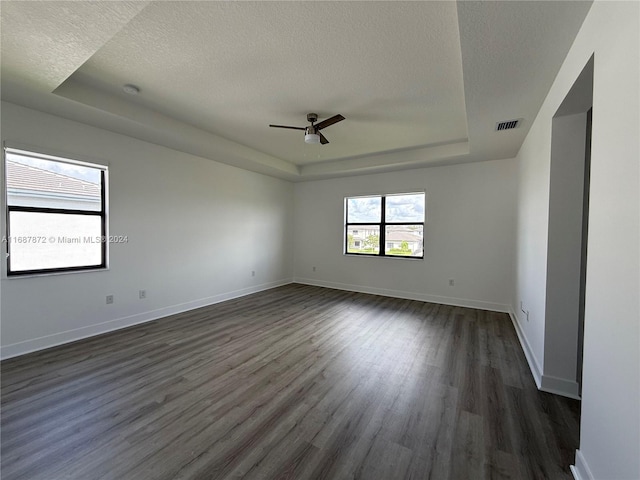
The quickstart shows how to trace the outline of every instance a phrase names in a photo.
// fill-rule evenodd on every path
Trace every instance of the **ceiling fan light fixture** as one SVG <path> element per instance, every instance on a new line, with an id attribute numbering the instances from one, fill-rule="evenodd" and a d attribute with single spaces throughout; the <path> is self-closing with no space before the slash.
<path id="1" fill-rule="evenodd" d="M 305 143 L 310 144 L 319 144 L 320 142 L 320 136 L 316 133 L 309 133 L 305 134 Z"/>
<path id="2" fill-rule="evenodd" d="M 345 119 L 346 118 L 339 114 L 326 119 L 316 125 L 315 123 L 318 117 L 316 113 L 309 113 L 307 116 L 307 121 L 311 122 L 311 126 L 303 127 L 284 125 L 278 125 L 270 124 L 268 127 L 298 130 L 303 130 L 305 133 L 305 143 L 310 144 L 320 144 L 325 145 L 329 143 L 329 140 L 319 131 Z"/>

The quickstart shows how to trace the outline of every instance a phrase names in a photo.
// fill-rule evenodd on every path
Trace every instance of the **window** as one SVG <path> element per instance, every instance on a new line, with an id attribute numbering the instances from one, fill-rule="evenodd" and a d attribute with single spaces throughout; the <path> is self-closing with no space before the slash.
<path id="1" fill-rule="evenodd" d="M 351 197 L 345 198 L 345 241 L 344 250 L 345 254 L 417 258 L 423 258 L 423 248 L 425 193 L 404 193 L 396 194 Z M 384 249 L 379 248 L 384 244 Z"/>
<path id="2" fill-rule="evenodd" d="M 5 239 L 7 248 L 7 275 L 19 275 L 61 272 L 106 268 L 107 264 L 106 219 L 106 185 L 107 167 L 5 147 L 5 161 L 7 205 L 7 234 Z"/>

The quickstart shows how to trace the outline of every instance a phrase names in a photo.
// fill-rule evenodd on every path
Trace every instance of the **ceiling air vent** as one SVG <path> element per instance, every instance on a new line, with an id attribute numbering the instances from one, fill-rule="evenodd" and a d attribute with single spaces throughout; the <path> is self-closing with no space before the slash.
<path id="1" fill-rule="evenodd" d="M 520 123 L 521 119 L 517 119 L 515 120 L 503 121 L 496 123 L 496 131 L 499 131 L 513 129 L 518 127 Z"/>

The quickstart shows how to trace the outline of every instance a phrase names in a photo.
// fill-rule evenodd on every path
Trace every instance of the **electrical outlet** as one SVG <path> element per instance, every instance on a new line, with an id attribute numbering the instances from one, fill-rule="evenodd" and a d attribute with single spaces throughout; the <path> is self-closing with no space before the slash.
<path id="1" fill-rule="evenodd" d="M 449 279 L 449 286 L 454 286 L 455 284 L 455 283 L 454 279 Z"/>
<path id="2" fill-rule="evenodd" d="M 253 277 L 255 277 L 255 273 L 257 272 L 253 271 L 251 273 L 252 278 Z"/>
<path id="3" fill-rule="evenodd" d="M 146 297 L 146 290 L 139 290 L 139 299 L 145 299 Z"/>
<path id="4" fill-rule="evenodd" d="M 112 295 L 107 295 L 106 298 L 106 304 L 113 304 L 114 302 L 114 296 Z"/>
<path id="5" fill-rule="evenodd" d="M 312 269 L 313 272 L 317 271 L 316 270 L 316 266 L 313 266 Z"/>

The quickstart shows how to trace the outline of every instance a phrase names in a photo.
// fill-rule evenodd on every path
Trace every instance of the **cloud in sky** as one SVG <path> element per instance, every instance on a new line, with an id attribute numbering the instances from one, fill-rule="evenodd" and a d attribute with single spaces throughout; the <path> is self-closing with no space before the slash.
<path id="1" fill-rule="evenodd" d="M 386 197 L 386 222 L 424 222 L 424 193 L 419 194 L 399 195 L 391 195 Z"/>
<path id="2" fill-rule="evenodd" d="M 410 194 L 390 195 L 386 196 L 386 209 L 385 216 L 387 222 L 398 222 L 402 223 L 419 222 L 424 222 L 424 213 L 425 193 L 417 193 L 415 194 Z M 348 223 L 377 223 L 381 221 L 381 208 L 382 202 L 380 196 L 371 196 L 369 197 L 358 197 L 347 199 L 348 219 Z"/>
<path id="3" fill-rule="evenodd" d="M 363 223 L 370 222 L 375 223 L 381 221 L 381 197 L 377 196 L 378 197 L 363 197 L 349 198 L 347 207 L 348 209 L 348 222 L 353 223 Z"/>

